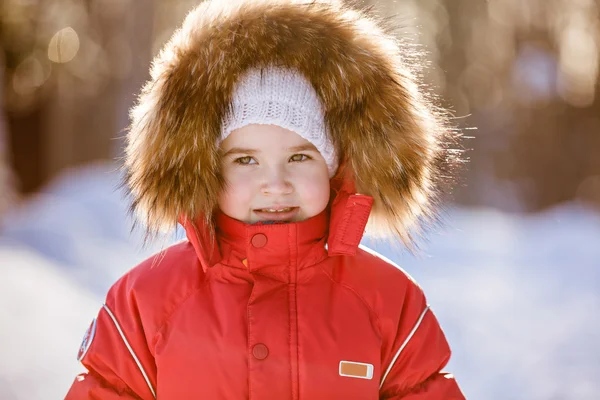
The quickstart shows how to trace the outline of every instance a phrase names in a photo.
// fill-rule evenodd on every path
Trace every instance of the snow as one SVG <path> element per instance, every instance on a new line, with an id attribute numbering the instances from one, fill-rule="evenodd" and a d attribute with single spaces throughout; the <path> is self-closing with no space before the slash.
<path id="1" fill-rule="evenodd" d="M 0 273 L 0 297 L 2 305 L 0 312 L 1 327 L 0 340 L 0 398 L 9 400 L 14 399 L 38 399 L 63 398 L 68 388 L 68 381 L 74 377 L 81 368 L 75 363 L 71 362 L 76 356 L 82 333 L 97 311 L 98 297 L 72 279 L 67 270 L 25 247 L 17 243 L 2 241 L 0 245 L 0 262 L 2 266 Z"/>
<path id="2" fill-rule="evenodd" d="M 572 202 L 537 215 L 506 214 L 490 209 L 450 209 L 446 217 L 446 227 L 431 234 L 420 255 L 415 256 L 366 239 L 362 242 L 399 264 L 421 284 L 453 348 L 453 357 L 447 369 L 455 374 L 467 398 L 497 400 L 600 399 L 600 288 L 600 214 Z M 96 314 L 110 285 L 128 269 L 154 252 L 183 237 L 182 231 L 143 248 L 141 231 L 130 232 L 131 221 L 127 214 L 127 203 L 118 190 L 120 176 L 113 164 L 98 164 L 65 173 L 38 195 L 10 214 L 0 228 L 0 359 L 0 398 L 8 400 L 63 398 L 80 367 L 75 358 L 83 333 Z"/>
<path id="3" fill-rule="evenodd" d="M 423 287 L 451 343 L 454 354 L 448 369 L 456 374 L 468 398 L 479 399 L 600 399 L 600 382 L 597 378 L 600 366 L 600 216 L 571 203 L 539 215 L 511 216 L 488 210 L 454 210 L 450 222 L 453 228 L 433 238 L 427 251 L 428 257 L 419 259 L 407 257 L 399 262 Z M 380 249 L 390 258 L 398 260 L 398 255 L 386 254 L 385 249 Z"/>

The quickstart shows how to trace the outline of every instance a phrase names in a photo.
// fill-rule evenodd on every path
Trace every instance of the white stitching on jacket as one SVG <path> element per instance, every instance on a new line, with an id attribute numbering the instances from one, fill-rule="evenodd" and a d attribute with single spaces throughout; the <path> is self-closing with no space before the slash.
<path id="1" fill-rule="evenodd" d="M 154 389 L 142 365 L 126 338 L 116 318 L 107 305 L 103 303 L 103 307 L 111 318 L 121 337 L 126 346 L 138 367 L 144 378 L 154 398 L 156 399 L 156 394 Z"/>
<path id="2" fill-rule="evenodd" d="M 428 304 L 425 309 L 420 316 L 415 325 L 396 353 L 385 373 L 382 378 L 379 389 L 381 390 L 382 387 L 386 378 L 397 359 L 402 351 L 406 346 L 420 325 L 425 315 L 430 308 Z"/>

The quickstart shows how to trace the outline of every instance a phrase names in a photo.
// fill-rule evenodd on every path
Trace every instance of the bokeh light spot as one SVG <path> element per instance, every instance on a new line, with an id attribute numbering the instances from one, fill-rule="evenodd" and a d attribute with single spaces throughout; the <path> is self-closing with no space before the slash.
<path id="1" fill-rule="evenodd" d="M 67 27 L 57 32 L 52 38 L 49 43 L 48 50 L 48 58 L 55 63 L 66 63 L 72 60 L 77 55 L 80 44 L 79 37 L 76 31 L 72 27 Z"/>

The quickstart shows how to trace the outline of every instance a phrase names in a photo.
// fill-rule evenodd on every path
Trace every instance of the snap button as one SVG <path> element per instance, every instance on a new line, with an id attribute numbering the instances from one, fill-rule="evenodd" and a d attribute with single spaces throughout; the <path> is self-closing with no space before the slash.
<path id="1" fill-rule="evenodd" d="M 261 233 L 257 233 L 259 234 L 256 234 L 252 237 L 251 242 L 254 247 L 259 248 L 264 247 L 267 243 L 267 236 Z"/>
<path id="2" fill-rule="evenodd" d="M 252 352 L 254 357 L 259 360 L 263 360 L 268 357 L 269 351 L 266 345 L 262 344 L 263 343 L 259 343 L 255 345 L 254 346 Z"/>

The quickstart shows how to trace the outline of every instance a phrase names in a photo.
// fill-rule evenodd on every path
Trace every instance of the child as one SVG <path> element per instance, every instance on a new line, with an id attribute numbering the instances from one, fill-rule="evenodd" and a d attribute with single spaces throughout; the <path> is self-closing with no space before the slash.
<path id="1" fill-rule="evenodd" d="M 363 14 L 331 0 L 252 0 L 234 5 L 216 0 L 203 3 L 192 12 L 153 64 L 152 76 L 134 109 L 126 157 L 127 181 L 134 200 L 133 208 L 152 232 L 182 223 L 189 238 L 132 269 L 111 288 L 80 349 L 79 359 L 89 371 L 77 377 L 66 399 L 392 399 L 425 400 L 464 399 L 453 377 L 440 371 L 447 364 L 451 350 L 420 288 L 406 273 L 359 243 L 365 231 L 376 236 L 398 237 L 411 245 L 410 231 L 421 217 L 431 215 L 441 166 L 449 161 L 444 145 L 451 132 L 425 100 L 401 61 L 397 44 Z"/>

